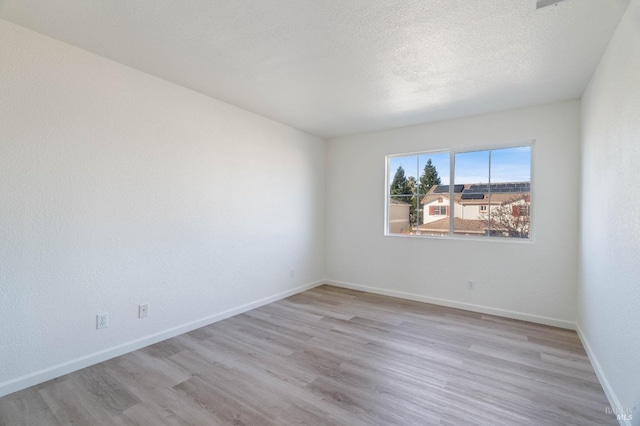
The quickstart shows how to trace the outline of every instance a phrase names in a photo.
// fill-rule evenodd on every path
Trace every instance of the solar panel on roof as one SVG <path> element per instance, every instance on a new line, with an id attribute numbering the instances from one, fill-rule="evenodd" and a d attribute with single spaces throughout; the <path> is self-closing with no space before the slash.
<path id="1" fill-rule="evenodd" d="M 519 187 L 518 187 L 514 184 L 510 184 L 502 183 L 500 184 L 492 184 L 490 187 L 491 192 L 494 193 L 502 193 L 521 192 L 525 192 L 525 188 Z"/>
<path id="2" fill-rule="evenodd" d="M 464 194 L 471 193 L 480 194 L 485 193 L 487 192 L 479 189 L 470 188 L 463 191 Z"/>
<path id="3" fill-rule="evenodd" d="M 484 194 L 478 193 L 467 193 L 466 191 L 462 194 L 461 198 L 467 200 L 475 200 L 484 199 Z"/>
<path id="4" fill-rule="evenodd" d="M 467 189 L 464 189 L 464 185 L 454 185 L 454 192 L 462 192 L 469 195 L 474 194 L 480 195 L 489 193 L 500 194 L 519 193 L 530 192 L 530 182 L 514 182 L 510 183 L 479 184 L 470 184 Z M 434 191 L 438 193 L 445 193 L 449 191 L 449 185 L 441 185 L 442 189 Z M 477 198 L 463 197 L 463 199 L 475 199 Z"/>
<path id="5" fill-rule="evenodd" d="M 449 191 L 449 185 L 439 185 L 435 188 L 434 193 L 448 193 Z M 454 193 L 459 193 L 463 192 L 464 189 L 464 185 L 454 185 Z"/>
<path id="6" fill-rule="evenodd" d="M 485 194 L 489 192 L 498 194 L 499 193 L 526 192 L 530 192 L 530 182 L 515 182 L 513 183 L 505 183 L 483 184 L 475 184 L 469 185 L 468 189 L 464 190 L 464 194 Z"/>

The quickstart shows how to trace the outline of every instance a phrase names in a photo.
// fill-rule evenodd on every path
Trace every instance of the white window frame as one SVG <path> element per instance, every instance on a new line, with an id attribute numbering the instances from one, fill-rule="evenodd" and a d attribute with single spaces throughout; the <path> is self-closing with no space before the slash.
<path id="1" fill-rule="evenodd" d="M 535 140 L 526 140 L 500 144 L 463 147 L 463 148 L 431 150 L 385 155 L 385 181 L 384 236 L 391 237 L 433 239 L 448 239 L 514 243 L 519 244 L 530 244 L 535 242 L 535 199 L 534 170 L 535 158 Z M 409 235 L 390 233 L 388 227 L 390 193 L 389 189 L 390 183 L 390 165 L 391 159 L 396 157 L 419 156 L 427 154 L 437 154 L 448 153 L 450 158 L 449 179 L 449 211 L 453 213 L 455 206 L 454 188 L 455 182 L 455 155 L 460 153 L 526 147 L 530 147 L 530 192 L 529 219 L 530 223 L 529 238 L 515 238 L 484 235 L 479 236 L 454 234 L 454 214 L 449 214 L 449 234 L 440 236 L 421 234 Z M 491 169 L 491 163 L 489 158 L 489 172 Z"/>

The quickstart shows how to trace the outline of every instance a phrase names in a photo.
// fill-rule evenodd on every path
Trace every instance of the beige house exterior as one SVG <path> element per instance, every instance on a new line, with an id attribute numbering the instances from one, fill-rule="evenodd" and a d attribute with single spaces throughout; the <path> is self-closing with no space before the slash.
<path id="1" fill-rule="evenodd" d="M 405 202 L 394 199 L 391 199 L 389 204 L 388 217 L 389 222 L 388 227 L 389 233 L 404 233 L 410 231 L 410 204 Z"/>
<path id="2" fill-rule="evenodd" d="M 528 236 L 529 230 L 529 213 L 531 201 L 530 192 L 530 186 L 528 182 L 511 182 L 506 183 L 487 185 L 482 184 L 474 185 L 456 185 L 454 189 L 454 201 L 453 205 L 454 229 L 454 234 L 487 235 L 491 227 L 491 235 L 509 235 Z M 449 231 L 450 213 L 451 206 L 448 185 L 439 185 L 431 188 L 429 192 L 421 201 L 423 208 L 423 219 L 416 231 L 421 234 L 434 235 L 448 235 Z"/>

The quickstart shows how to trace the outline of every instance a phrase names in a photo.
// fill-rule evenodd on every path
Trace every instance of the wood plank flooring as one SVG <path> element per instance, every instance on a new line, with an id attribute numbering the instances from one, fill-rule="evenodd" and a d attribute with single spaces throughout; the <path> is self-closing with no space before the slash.
<path id="1" fill-rule="evenodd" d="M 0 425 L 395 425 L 616 425 L 615 417 L 604 411 L 609 405 L 575 332 L 541 325 L 332 287 L 322 286 L 180 336 L 24 390 L 0 399 Z"/>

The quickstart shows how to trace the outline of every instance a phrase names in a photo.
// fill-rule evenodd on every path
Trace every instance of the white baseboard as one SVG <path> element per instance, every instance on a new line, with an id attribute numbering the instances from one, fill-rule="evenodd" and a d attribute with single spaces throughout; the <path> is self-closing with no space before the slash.
<path id="1" fill-rule="evenodd" d="M 566 329 L 575 330 L 577 325 L 574 322 L 548 317 L 525 313 L 497 308 L 438 298 L 372 287 L 357 284 L 338 281 L 326 280 L 326 283 L 335 286 L 372 293 L 405 299 L 461 309 L 487 314 L 515 319 L 553 326 Z"/>
<path id="2" fill-rule="evenodd" d="M 625 412 L 610 384 L 598 360 L 580 326 L 578 322 L 576 325 L 576 330 L 589 359 L 593 367 L 597 377 L 603 389 L 611 407 L 616 411 L 623 414 Z M 620 425 L 625 426 L 632 426 L 631 421 L 629 420 L 619 420 Z"/>
<path id="3" fill-rule="evenodd" d="M 107 360 L 142 348 L 214 323 L 248 311 L 259 307 L 324 284 L 326 280 L 321 280 L 304 285 L 231 309 L 185 324 L 129 342 L 72 360 L 7 381 L 0 383 L 0 398 L 18 391 Z"/>

